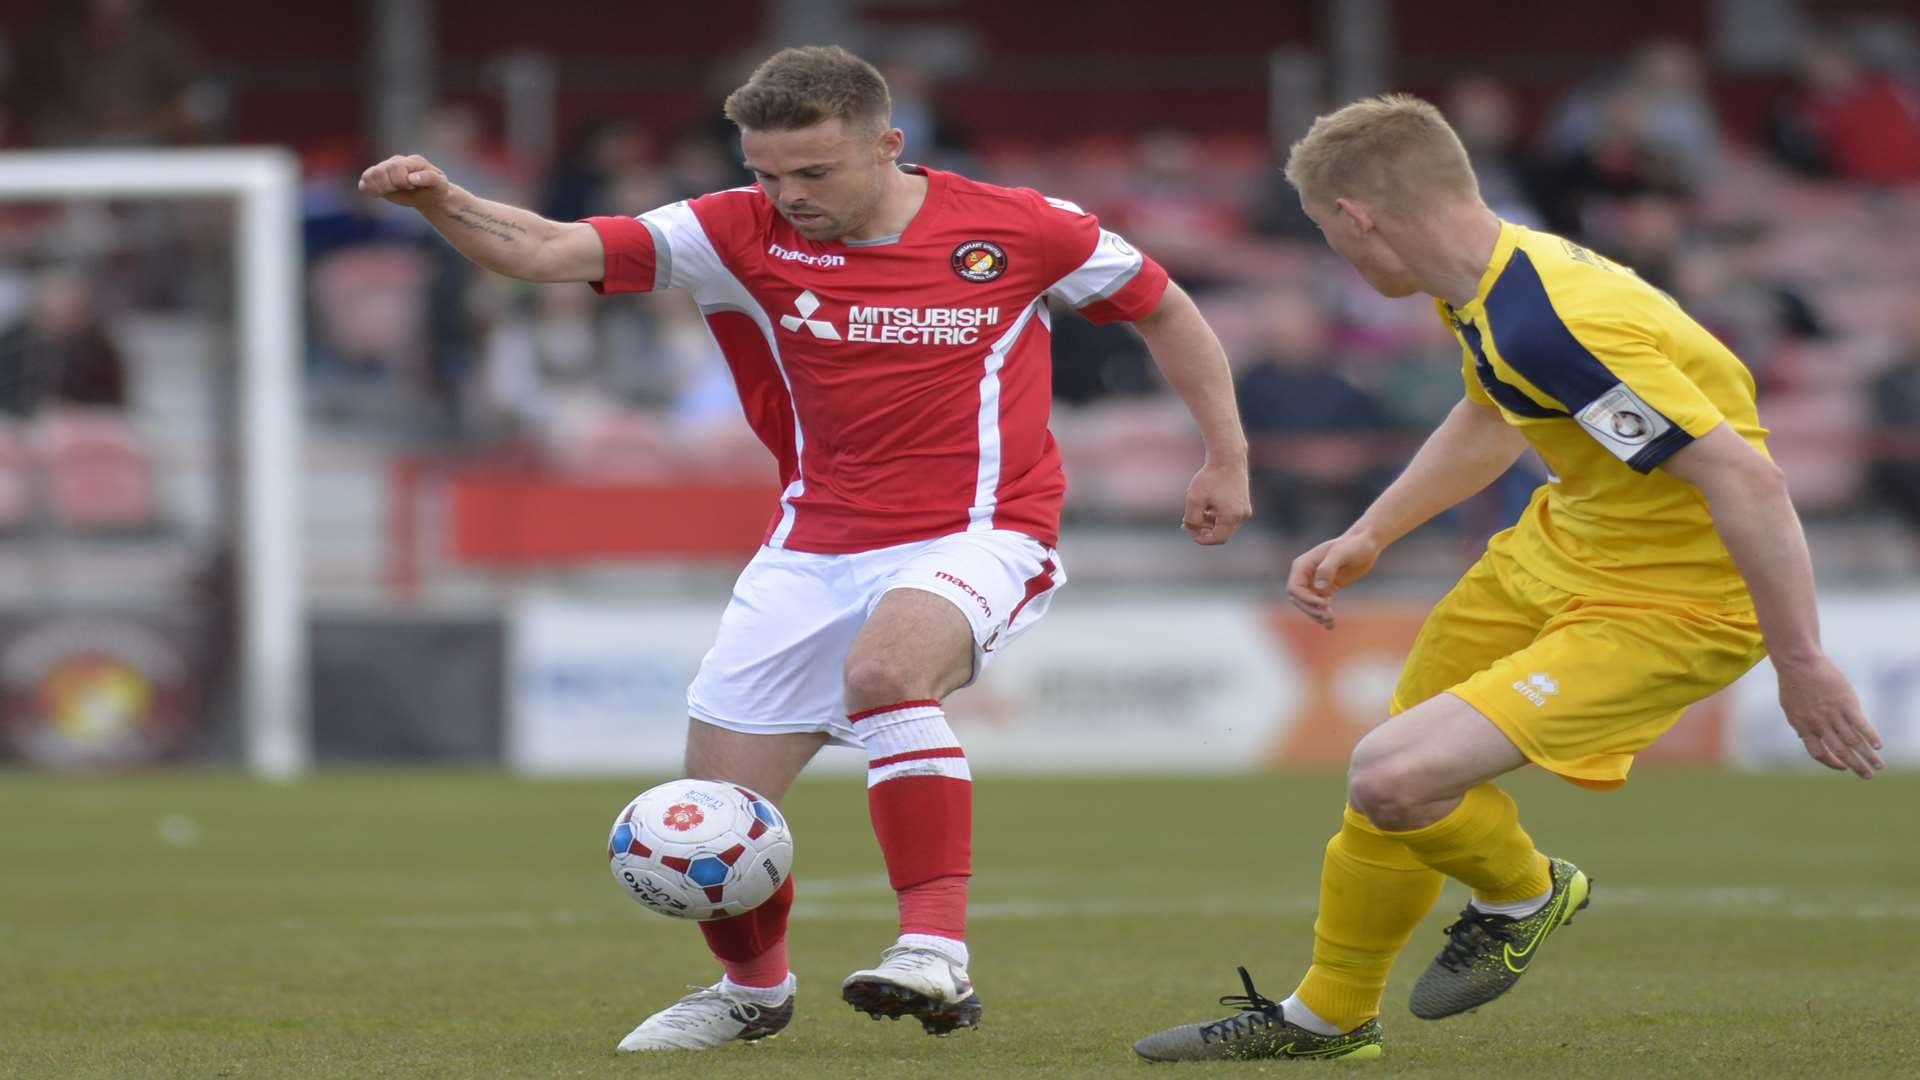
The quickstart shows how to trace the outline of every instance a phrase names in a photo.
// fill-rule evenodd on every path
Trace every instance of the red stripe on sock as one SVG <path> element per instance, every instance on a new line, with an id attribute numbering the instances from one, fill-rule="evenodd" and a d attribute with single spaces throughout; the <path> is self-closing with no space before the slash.
<path id="1" fill-rule="evenodd" d="M 939 708 L 941 704 L 938 700 L 910 700 L 859 711 L 848 715 L 848 721 L 856 723 L 867 718 L 881 714 L 913 708 Z"/>
<path id="2" fill-rule="evenodd" d="M 939 758 L 965 758 L 964 749 L 958 747 L 945 747 L 904 752 L 869 761 L 869 770 L 905 761 Z"/>

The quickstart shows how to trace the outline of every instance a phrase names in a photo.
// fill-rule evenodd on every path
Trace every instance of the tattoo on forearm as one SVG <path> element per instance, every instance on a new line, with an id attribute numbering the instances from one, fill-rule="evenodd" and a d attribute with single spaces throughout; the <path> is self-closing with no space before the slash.
<path id="1" fill-rule="evenodd" d="M 460 209 L 452 212 L 450 216 L 455 221 L 471 229 L 484 232 L 509 243 L 514 241 L 513 233 L 526 234 L 527 230 L 521 225 L 508 219 L 490 215 L 471 209 Z"/>

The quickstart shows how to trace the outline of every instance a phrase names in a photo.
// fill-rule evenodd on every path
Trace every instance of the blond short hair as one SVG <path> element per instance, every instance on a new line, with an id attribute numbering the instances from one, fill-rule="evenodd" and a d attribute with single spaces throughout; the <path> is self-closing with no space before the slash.
<path id="1" fill-rule="evenodd" d="M 1307 199 L 1328 205 L 1342 197 L 1357 198 L 1387 212 L 1415 213 L 1442 203 L 1480 199 L 1479 188 L 1466 149 L 1437 107 L 1410 94 L 1391 94 L 1363 99 L 1316 119 L 1307 134 L 1292 145 L 1285 168 L 1286 179 Z"/>

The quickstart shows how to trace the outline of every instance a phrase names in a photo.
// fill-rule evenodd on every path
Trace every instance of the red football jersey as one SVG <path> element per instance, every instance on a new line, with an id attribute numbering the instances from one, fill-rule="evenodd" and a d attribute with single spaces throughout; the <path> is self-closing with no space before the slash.
<path id="1" fill-rule="evenodd" d="M 1049 293 L 1097 322 L 1138 319 L 1157 307 L 1168 281 L 1165 271 L 1072 203 L 913 166 L 929 180 L 925 202 L 901 236 L 871 241 L 817 243 L 800 236 L 757 186 L 710 194 L 633 217 L 591 217 L 607 252 L 602 292 L 690 289 L 730 367 L 751 428 L 777 458 L 784 491 L 765 538 L 767 545 L 823 554 L 865 551 L 970 530 L 1011 529 L 1055 545 L 1065 481 L 1058 449 L 1047 427 L 1051 397 Z"/>

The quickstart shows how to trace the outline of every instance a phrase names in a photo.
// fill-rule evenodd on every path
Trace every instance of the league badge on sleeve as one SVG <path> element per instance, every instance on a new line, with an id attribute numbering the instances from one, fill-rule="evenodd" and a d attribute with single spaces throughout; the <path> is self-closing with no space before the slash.
<path id="1" fill-rule="evenodd" d="M 1601 445 L 1623 461 L 1631 463 L 1647 444 L 1671 430 L 1672 423 L 1625 384 L 1619 383 L 1576 414 L 1576 419 Z"/>
<path id="2" fill-rule="evenodd" d="M 974 240 L 963 243 L 956 247 L 951 257 L 951 265 L 955 273 L 965 280 L 976 283 L 984 283 L 998 278 L 1004 274 L 1007 264 L 1006 251 L 999 245 L 987 240 Z"/>

